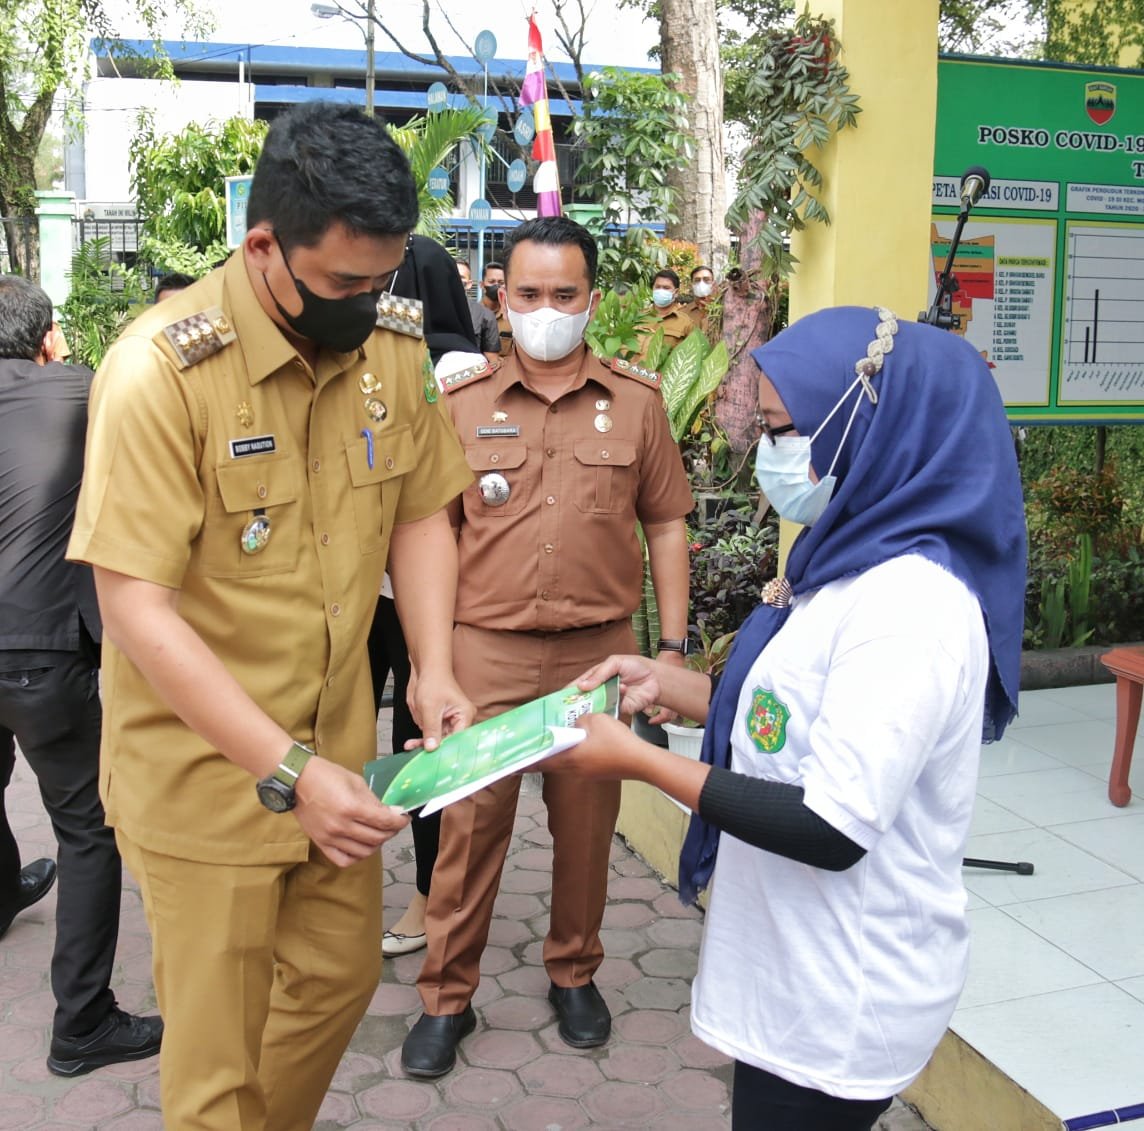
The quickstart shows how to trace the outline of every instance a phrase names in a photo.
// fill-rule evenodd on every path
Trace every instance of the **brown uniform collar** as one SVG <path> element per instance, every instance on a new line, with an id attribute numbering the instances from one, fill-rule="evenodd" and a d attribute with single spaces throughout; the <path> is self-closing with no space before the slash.
<path id="1" fill-rule="evenodd" d="M 563 395 L 578 391 L 590 380 L 604 387 L 610 395 L 614 398 L 621 379 L 609 369 L 608 363 L 596 358 L 585 345 L 580 367 L 572 384 Z M 513 352 L 504 358 L 500 368 L 494 376 L 495 388 L 495 397 L 499 401 L 514 384 L 519 384 L 534 395 L 538 395 L 537 391 L 525 383 L 524 376 L 518 363 L 517 352 L 515 348 Z"/>

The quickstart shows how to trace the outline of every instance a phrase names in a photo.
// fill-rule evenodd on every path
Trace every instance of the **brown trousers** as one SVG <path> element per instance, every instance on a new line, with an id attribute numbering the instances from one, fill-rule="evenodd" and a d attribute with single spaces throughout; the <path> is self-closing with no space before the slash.
<path id="1" fill-rule="evenodd" d="M 427 950 L 418 985 L 426 1013 L 437 1016 L 461 1012 L 480 984 L 479 963 L 487 940 L 502 869 L 511 838 L 521 778 L 514 775 L 444 809 L 439 850 L 426 912 Z M 620 782 L 590 782 L 572 776 L 545 775 L 543 791 L 553 843 L 552 891 L 549 928 L 542 954 L 551 981 L 564 987 L 588 984 L 604 956 L 599 934 L 606 900 L 610 849 L 620 802 Z M 628 620 L 597 627 L 549 634 L 490 631 L 459 624 L 453 633 L 454 670 L 460 686 L 475 703 L 479 721 L 570 684 L 590 666 L 611 654 L 633 652 L 636 643 Z"/>

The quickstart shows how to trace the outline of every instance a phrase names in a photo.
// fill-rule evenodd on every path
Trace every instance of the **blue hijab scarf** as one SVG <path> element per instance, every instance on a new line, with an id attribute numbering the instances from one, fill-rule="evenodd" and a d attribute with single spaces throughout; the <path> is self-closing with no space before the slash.
<path id="1" fill-rule="evenodd" d="M 858 384 L 812 444 L 812 465 L 822 474 L 834 458 L 855 403 L 862 402 L 836 463 L 834 495 L 817 522 L 803 530 L 792 547 L 785 575 L 796 596 L 900 556 L 918 553 L 960 578 L 981 604 L 989 642 L 990 668 L 986 691 L 983 741 L 997 740 L 1016 713 L 1026 573 L 1026 537 L 1022 495 L 1012 438 L 994 377 L 978 352 L 960 336 L 928 325 L 902 321 L 880 372 L 870 379 L 878 398 L 874 405 Z M 751 354 L 778 392 L 800 435 L 811 435 L 856 379 L 855 367 L 874 338 L 880 315 L 870 308 L 841 307 L 806 316 Z M 708 764 L 728 768 L 738 698 L 751 666 L 790 613 L 788 608 L 761 604 L 741 626 L 710 706 L 701 757 Z M 684 904 L 694 903 L 714 870 L 719 832 L 694 813 L 680 855 L 679 892 Z"/>

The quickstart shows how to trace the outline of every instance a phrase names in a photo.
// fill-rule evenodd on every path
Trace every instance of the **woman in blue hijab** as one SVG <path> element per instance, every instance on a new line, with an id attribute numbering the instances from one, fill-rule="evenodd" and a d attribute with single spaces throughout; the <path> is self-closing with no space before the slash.
<path id="1" fill-rule="evenodd" d="M 1016 709 L 1025 580 L 1025 527 L 1017 466 L 1003 405 L 988 366 L 964 339 L 926 325 L 898 321 L 887 309 L 850 308 L 825 310 L 801 320 L 752 354 L 760 368 L 757 473 L 761 489 L 780 515 L 803 524 L 784 576 L 767 586 L 760 605 L 740 629 L 721 681 L 638 657 L 612 657 L 580 680 L 585 689 L 618 672 L 628 714 L 661 704 L 707 722 L 699 763 L 650 747 L 611 717 L 589 716 L 586 741 L 546 763 L 546 770 L 648 781 L 694 811 L 680 862 L 680 895 L 689 904 L 710 883 L 708 913 L 691 1009 L 695 1034 L 735 1060 L 733 1126 L 738 1131 L 865 1131 L 924 1067 L 948 1024 L 966 976 L 968 941 L 961 862 L 970 826 L 981 742 L 999 738 Z"/>

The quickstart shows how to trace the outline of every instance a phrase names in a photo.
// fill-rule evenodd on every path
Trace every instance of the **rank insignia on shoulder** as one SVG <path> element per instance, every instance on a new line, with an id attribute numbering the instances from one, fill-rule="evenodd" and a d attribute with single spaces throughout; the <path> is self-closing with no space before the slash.
<path id="1" fill-rule="evenodd" d="M 484 361 L 456 371 L 443 377 L 441 382 L 445 393 L 450 394 L 460 388 L 490 376 L 500 368 L 500 361 Z"/>
<path id="2" fill-rule="evenodd" d="M 421 339 L 424 334 L 423 306 L 420 300 L 403 297 L 384 292 L 378 300 L 376 326 Z"/>
<path id="3" fill-rule="evenodd" d="M 180 363 L 180 368 L 190 367 L 220 351 L 228 344 L 236 339 L 236 335 L 228 318 L 220 308 L 213 307 L 182 319 L 164 328 L 162 333 L 174 351 Z"/>
<path id="4" fill-rule="evenodd" d="M 644 366 L 618 358 L 613 358 L 608 367 L 614 372 L 638 380 L 655 389 L 659 389 L 661 384 L 661 374 Z"/>

